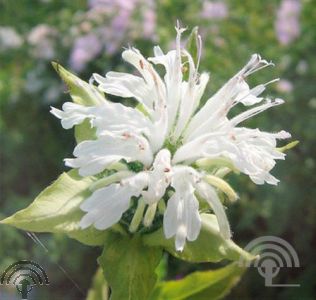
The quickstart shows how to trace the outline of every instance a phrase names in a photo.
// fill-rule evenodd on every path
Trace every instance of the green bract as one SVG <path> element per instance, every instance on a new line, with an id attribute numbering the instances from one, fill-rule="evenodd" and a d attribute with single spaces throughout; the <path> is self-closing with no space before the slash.
<path id="1" fill-rule="evenodd" d="M 198 263 L 203 262 L 218 262 L 224 259 L 232 260 L 232 261 L 241 259 L 241 258 L 247 261 L 253 260 L 255 257 L 240 248 L 231 240 L 226 240 L 220 235 L 218 224 L 215 216 L 210 214 L 202 214 L 202 229 L 196 241 L 187 243 L 186 246 L 182 252 L 178 252 L 173 248 L 174 243 L 173 239 L 165 239 L 162 230 L 159 230 L 151 234 L 144 235 L 143 239 L 145 244 L 149 246 L 159 246 L 163 248 L 174 256 L 185 261 Z"/>
<path id="2" fill-rule="evenodd" d="M 34 201 L 30 206 L 18 212 L 12 216 L 0 222 L 11 225 L 23 230 L 37 232 L 65 233 L 71 237 L 76 239 L 85 244 L 94 246 L 103 244 L 106 233 L 105 231 L 99 231 L 91 227 L 85 230 L 81 230 L 78 225 L 83 213 L 79 207 L 80 203 L 90 194 L 89 187 L 95 180 L 89 177 L 83 178 L 77 175 L 77 172 L 73 170 L 67 173 L 64 173 L 51 185 L 44 190 Z"/>

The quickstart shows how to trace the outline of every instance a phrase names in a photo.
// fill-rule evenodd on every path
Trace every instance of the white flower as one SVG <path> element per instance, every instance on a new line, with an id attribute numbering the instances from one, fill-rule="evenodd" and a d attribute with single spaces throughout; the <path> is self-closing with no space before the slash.
<path id="1" fill-rule="evenodd" d="M 228 165 L 246 174 L 257 184 L 269 183 L 274 185 L 279 181 L 270 174 L 276 159 L 284 159 L 285 155 L 276 149 L 276 140 L 291 137 L 287 132 L 270 133 L 238 126 L 245 120 L 269 108 L 283 103 L 281 99 L 270 100 L 260 96 L 265 89 L 268 83 L 250 88 L 245 80 L 249 75 L 271 64 L 255 53 L 248 63 L 199 109 L 199 104 L 209 78 L 207 73 L 198 74 L 197 68 L 190 54 L 180 47 L 180 38 L 184 29 L 177 28 L 176 49 L 164 54 L 158 46 L 154 48 L 154 56 L 146 60 L 136 48 L 130 48 L 123 52 L 123 59 L 134 66 L 142 76 L 137 76 L 124 73 L 110 72 L 104 77 L 94 73 L 94 78 L 100 90 L 106 93 L 122 97 L 132 97 L 143 106 L 141 110 L 105 100 L 97 106 L 89 107 L 71 103 L 65 103 L 62 111 L 52 107 L 52 113 L 61 120 L 63 128 L 68 129 L 89 119 L 92 127 L 96 128 L 96 139 L 84 141 L 78 144 L 74 151 L 75 158 L 65 160 L 67 166 L 78 169 L 81 176 L 97 175 L 106 169 L 115 169 L 114 164 L 120 162 L 142 162 L 143 168 L 139 173 L 126 170 L 118 170 L 115 174 L 99 180 L 92 189 L 93 193 L 80 207 L 86 213 L 79 224 L 84 228 L 93 225 L 98 229 L 103 230 L 120 221 L 124 212 L 129 210 L 131 198 L 137 199 L 138 204 L 132 223 L 134 232 L 143 217 L 145 226 L 151 226 L 156 212 L 157 206 L 167 204 L 164 214 L 163 227 L 166 238 L 175 237 L 176 250 L 183 250 L 186 240 L 193 241 L 198 237 L 201 226 L 199 207 L 200 201 L 205 201 L 216 214 L 222 235 L 228 240 L 231 236 L 229 224 L 222 204 L 217 194 L 217 189 L 226 189 L 227 183 L 218 177 L 221 171 L 225 173 Z M 198 162 L 205 160 L 210 164 L 221 161 L 225 162 L 222 168 L 215 168 L 211 178 Z M 241 103 L 246 106 L 257 105 L 230 119 L 226 116 L 232 107 Z M 163 80 L 159 75 L 152 64 L 162 64 L 166 71 Z M 184 80 L 183 67 L 185 63 L 188 70 L 187 79 Z M 226 194 L 236 196 L 230 188 Z"/>

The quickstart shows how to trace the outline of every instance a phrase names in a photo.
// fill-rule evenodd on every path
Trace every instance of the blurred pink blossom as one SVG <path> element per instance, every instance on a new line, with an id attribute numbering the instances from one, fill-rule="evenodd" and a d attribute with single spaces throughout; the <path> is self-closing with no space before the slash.
<path id="1" fill-rule="evenodd" d="M 156 10 L 155 3 L 155 2 L 151 0 L 149 0 L 145 3 L 147 4 L 143 11 L 143 33 L 145 38 L 149 38 L 149 39 L 154 37 L 156 28 L 156 17 L 157 19 L 155 8 Z"/>
<path id="2" fill-rule="evenodd" d="M 89 19 L 97 20 L 99 24 L 95 30 L 100 37 L 104 45 L 106 52 L 111 55 L 117 51 L 120 47 L 127 46 L 122 43 L 128 35 L 131 38 L 143 38 L 155 40 L 156 19 L 155 2 L 156 1 L 150 0 L 89 0 L 88 5 L 90 9 L 87 15 Z M 135 13 L 139 12 L 141 13 L 141 18 L 135 18 Z"/>
<path id="3" fill-rule="evenodd" d="M 102 48 L 102 44 L 99 39 L 95 34 L 91 33 L 80 37 L 75 41 L 70 57 L 70 64 L 72 69 L 79 72 L 83 70 L 85 68 L 86 64 L 92 60 L 101 52 Z"/>
<path id="4" fill-rule="evenodd" d="M 123 9 L 130 10 L 134 8 L 135 2 L 137 2 L 137 0 L 89 0 L 88 3 L 89 7 L 93 9 L 103 7 L 111 8 L 115 7 L 119 7 Z"/>
<path id="5" fill-rule="evenodd" d="M 16 32 L 14 28 L 10 27 L 4 27 L 0 26 L 0 51 L 5 51 L 5 50 L 18 48 L 22 45 L 23 41 L 22 37 Z"/>
<path id="6" fill-rule="evenodd" d="M 281 4 L 277 12 L 277 18 L 275 23 L 275 27 L 277 38 L 282 45 L 288 45 L 299 36 L 300 32 L 299 13 L 300 15 L 301 5 L 300 0 L 282 0 Z"/>
<path id="7" fill-rule="evenodd" d="M 55 39 L 58 34 L 57 30 L 54 28 L 46 24 L 40 24 L 38 25 L 32 29 L 27 38 L 28 43 L 32 46 L 34 47 L 32 54 L 34 57 L 48 60 L 54 58 L 55 54 Z"/>
<path id="8" fill-rule="evenodd" d="M 279 92 L 286 93 L 290 93 L 293 89 L 293 85 L 291 81 L 284 79 L 282 79 L 277 82 L 276 88 Z"/>
<path id="9" fill-rule="evenodd" d="M 224 2 L 220 1 L 207 1 L 207 0 L 203 2 L 203 5 L 201 15 L 202 18 L 209 19 L 219 20 L 227 18 L 228 14 L 228 10 L 227 6 Z"/>

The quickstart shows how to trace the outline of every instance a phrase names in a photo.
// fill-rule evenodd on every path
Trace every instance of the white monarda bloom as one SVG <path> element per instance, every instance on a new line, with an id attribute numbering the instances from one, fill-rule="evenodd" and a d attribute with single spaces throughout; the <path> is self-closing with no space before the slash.
<path id="1" fill-rule="evenodd" d="M 183 250 L 186 240 L 193 241 L 198 237 L 201 226 L 199 207 L 203 201 L 208 204 L 217 217 L 221 233 L 228 240 L 231 236 L 230 229 L 222 203 L 217 194 L 219 188 L 236 197 L 228 185 L 220 176 L 229 165 L 234 169 L 246 174 L 257 184 L 277 184 L 278 180 L 270 174 L 276 159 L 284 159 L 285 155 L 276 149 L 276 140 L 289 138 L 290 134 L 284 131 L 272 133 L 241 127 L 243 121 L 269 108 L 283 103 L 281 99 L 271 100 L 260 96 L 268 84 L 263 84 L 250 88 L 246 82 L 247 77 L 257 71 L 272 64 L 262 59 L 258 54 L 254 54 L 246 65 L 200 108 L 199 104 L 210 76 L 206 73 L 199 74 L 191 54 L 180 46 L 180 40 L 183 29 L 177 28 L 176 49 L 165 54 L 158 46 L 154 48 L 154 57 L 145 59 L 135 47 L 125 50 L 122 55 L 123 59 L 136 68 L 140 76 L 116 72 L 108 72 L 104 78 L 97 74 L 93 75 L 99 89 L 107 94 L 135 99 L 140 105 L 134 108 L 104 100 L 97 106 L 89 107 L 71 103 L 65 103 L 62 111 L 52 107 L 52 113 L 61 120 L 62 126 L 66 129 L 82 123 L 85 119 L 89 119 L 92 127 L 96 128 L 96 139 L 83 141 L 74 148 L 74 158 L 66 159 L 66 166 L 79 169 L 79 174 L 83 176 L 97 175 L 107 169 L 116 170 L 115 173 L 96 182 L 92 188 L 93 194 L 82 203 L 81 208 L 86 213 L 81 221 L 80 226 L 86 228 L 92 225 L 101 230 L 105 230 L 121 220 L 123 213 L 129 210 L 131 199 L 136 199 L 138 204 L 130 228 L 131 232 L 136 230 L 141 219 L 146 227 L 151 225 L 158 207 L 164 211 L 163 227 L 166 238 L 175 237 L 176 250 Z M 227 115 L 231 108 L 239 104 L 253 107 L 230 119 Z M 137 173 L 125 167 L 131 162 L 141 163 L 142 169 Z M 208 173 L 202 169 L 203 163 L 217 165 L 216 172 Z M 166 74 L 161 78 L 153 65 L 163 65 Z M 223 162 L 225 167 L 219 168 L 218 162 Z"/>

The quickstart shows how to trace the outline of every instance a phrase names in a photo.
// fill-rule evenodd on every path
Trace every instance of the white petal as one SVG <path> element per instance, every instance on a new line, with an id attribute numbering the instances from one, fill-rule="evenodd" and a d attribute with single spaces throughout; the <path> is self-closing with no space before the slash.
<path id="1" fill-rule="evenodd" d="M 82 105 L 70 102 L 66 102 L 65 104 L 64 102 L 62 109 L 64 110 L 55 109 L 57 108 L 51 107 L 51 108 L 50 112 L 55 116 L 60 119 L 61 119 L 61 123 L 64 129 L 69 129 L 73 127 L 75 125 L 81 124 L 86 118 L 90 118 L 90 119 L 95 117 L 95 111 L 96 111 L 95 107 L 91 107 L 83 106 Z"/>
<path id="2" fill-rule="evenodd" d="M 153 164 L 153 170 L 148 172 L 149 178 L 149 183 L 148 190 L 142 192 L 143 198 L 147 204 L 152 204 L 159 201 L 165 193 L 166 189 L 169 185 L 172 174 L 171 164 L 170 160 L 171 156 L 170 152 L 166 149 L 161 149 L 157 154 Z"/>
<path id="3" fill-rule="evenodd" d="M 209 79 L 209 75 L 207 73 L 203 73 L 200 77 L 198 85 L 193 77 L 191 82 L 187 83 L 183 83 L 182 88 L 183 92 L 181 96 L 181 103 L 179 109 L 179 115 L 177 121 L 175 125 L 174 135 L 174 139 L 177 140 L 181 135 L 192 115 L 198 106 L 201 98 L 203 94 Z"/>
<path id="4" fill-rule="evenodd" d="M 212 124 L 221 122 L 222 118 L 226 118 L 228 112 L 234 105 L 240 101 L 246 104 L 261 102 L 262 98 L 252 98 L 261 90 L 250 90 L 244 78 L 257 71 L 273 64 L 261 59 L 261 58 L 258 54 L 254 54 L 246 65 L 222 87 L 215 95 L 211 97 L 196 115 L 193 117 L 184 134 L 185 140 L 191 140 L 208 131 L 208 133 Z M 245 97 L 245 93 L 253 93 L 247 100 Z"/>
<path id="5" fill-rule="evenodd" d="M 137 49 L 133 48 L 131 49 L 125 50 L 122 54 L 123 59 L 125 60 L 134 66 L 140 73 L 143 77 L 146 83 L 150 86 L 159 86 L 161 89 L 163 85 L 160 77 L 157 72 L 153 69 L 152 65 L 145 59 Z M 162 92 L 164 91 L 159 91 Z"/>
<path id="6" fill-rule="evenodd" d="M 290 136 L 289 134 L 283 131 L 276 133 L 272 133 L 262 132 L 257 129 L 237 128 L 232 132 L 234 138 L 233 141 L 238 149 L 237 155 L 228 155 L 238 169 L 242 172 L 250 176 L 251 179 L 257 184 L 262 184 L 266 182 L 270 184 L 277 184 L 278 180 L 269 173 L 275 165 L 275 160 L 285 158 L 285 154 L 276 150 L 276 140 L 282 138 L 286 138 Z"/>
<path id="7" fill-rule="evenodd" d="M 164 230 L 165 237 L 168 239 L 175 235 L 177 231 L 177 225 L 178 219 L 177 221 L 178 209 L 178 201 L 174 194 L 172 197 L 170 197 L 168 201 L 166 210 L 164 214 L 163 226 Z"/>
<path id="8" fill-rule="evenodd" d="M 136 109 L 122 105 L 123 104 L 117 103 L 107 102 L 107 104 L 99 108 L 97 116 L 93 121 L 93 125 L 97 128 L 97 135 L 101 135 L 105 132 L 111 131 L 112 132 L 123 132 L 130 131 L 139 133 L 143 133 L 150 137 L 151 133 L 151 123 L 149 119 L 142 113 Z"/>
<path id="9" fill-rule="evenodd" d="M 128 209 L 130 200 L 132 196 L 138 197 L 142 189 L 144 189 L 147 184 L 147 175 L 141 173 L 135 176 L 122 180 L 120 184 L 114 184 L 98 190 L 93 193 L 88 199 L 84 201 L 80 207 L 83 211 L 87 212 L 80 222 L 80 227 L 84 229 L 93 224 L 98 230 L 104 230 L 110 227 L 116 223 L 121 219 L 123 213 Z"/>
<path id="10" fill-rule="evenodd" d="M 151 111 L 153 107 L 153 89 L 145 82 L 143 78 L 133 75 L 125 73 L 113 72 L 108 72 L 105 78 L 97 74 L 93 75 L 95 79 L 99 84 L 99 89 L 109 94 L 121 97 L 131 97 L 135 98 L 138 102 L 142 103 L 147 109 L 147 110 Z"/>
<path id="11" fill-rule="evenodd" d="M 153 111 L 149 112 L 151 118 L 153 122 L 153 132 L 152 136 L 153 144 L 153 148 L 157 151 L 162 146 L 167 134 L 168 127 L 170 124 L 170 118 L 168 121 L 168 106 L 169 92 L 166 91 L 166 87 L 159 75 L 154 69 L 152 65 L 143 57 L 137 49 L 133 48 L 124 51 L 122 55 L 123 58 L 137 68 L 137 69 L 142 75 L 146 83 L 149 87 L 150 93 L 147 97 L 152 98 L 152 103 Z"/>
<path id="12" fill-rule="evenodd" d="M 184 162 L 191 163 L 200 158 L 207 157 L 211 158 L 215 158 L 220 156 L 224 156 L 228 153 L 233 153 L 237 154 L 238 149 L 233 142 L 229 139 L 229 135 L 227 131 L 219 131 L 212 133 L 203 135 L 185 144 L 178 149 L 174 155 L 172 162 L 175 163 Z"/>
<path id="13" fill-rule="evenodd" d="M 117 184 L 95 191 L 92 196 L 85 201 L 81 207 L 81 209 L 87 212 L 80 222 L 80 225 L 83 229 L 88 227 L 93 224 L 94 224 L 97 229 L 102 230 L 106 229 L 110 227 L 119 221 L 123 213 L 128 209 L 129 205 L 130 197 L 130 193 L 121 188 L 119 184 Z"/>
<path id="14" fill-rule="evenodd" d="M 121 135 L 109 135 L 101 137 L 97 140 L 87 141 L 82 142 L 75 147 L 74 154 L 77 158 L 66 160 L 66 164 L 72 167 L 79 168 L 79 173 L 83 176 L 94 175 L 105 169 L 109 165 L 122 159 L 129 161 L 141 161 L 145 166 L 149 166 L 152 162 L 153 156 L 152 151 L 148 142 L 144 137 L 129 133 L 125 133 Z"/>
<path id="15" fill-rule="evenodd" d="M 216 191 L 209 185 L 205 182 L 202 181 L 196 185 L 197 191 L 200 195 L 203 198 L 207 201 L 213 210 L 217 218 L 221 234 L 222 234 L 225 239 L 230 239 L 231 237 L 230 227 L 227 218 L 225 211 L 221 202 L 217 195 Z"/>
<path id="16" fill-rule="evenodd" d="M 155 56 L 148 59 L 155 64 L 161 64 L 165 67 L 166 73 L 164 77 L 164 80 L 166 88 L 166 102 L 168 106 L 168 130 L 170 130 L 174 124 L 180 103 L 182 78 L 181 49 L 180 43 L 181 33 L 185 30 L 176 27 L 177 33 L 176 46 L 176 50 L 169 51 L 165 56 L 162 51 L 159 47 L 154 47 L 154 52 Z"/>
<path id="17" fill-rule="evenodd" d="M 273 101 L 268 101 L 264 104 L 257 106 L 242 113 L 231 119 L 230 121 L 234 127 L 245 120 L 254 116 L 258 114 L 271 107 L 283 104 L 285 102 L 281 99 L 276 99 Z"/>
<path id="18" fill-rule="evenodd" d="M 168 201 L 164 217 L 164 232 L 167 239 L 175 235 L 175 245 L 177 251 L 182 251 L 186 240 L 193 241 L 197 239 L 201 226 L 201 220 L 198 209 L 199 205 L 194 193 L 194 184 L 198 181 L 198 176 L 194 169 L 187 167 L 175 167 L 171 185 L 175 188 L 175 192 Z"/>

